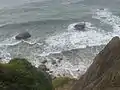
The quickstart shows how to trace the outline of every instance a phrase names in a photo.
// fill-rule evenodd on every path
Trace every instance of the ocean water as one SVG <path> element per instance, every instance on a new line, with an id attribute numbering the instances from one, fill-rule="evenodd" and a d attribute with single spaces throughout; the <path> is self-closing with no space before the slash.
<path id="1" fill-rule="evenodd" d="M 0 0 L 0 56 L 2 62 L 8 62 L 11 58 L 18 57 L 23 57 L 28 58 L 28 59 L 31 63 L 37 67 L 41 64 L 42 61 L 47 60 L 46 66 L 53 72 L 52 74 L 56 76 L 63 75 L 70 76 L 76 78 L 83 74 L 92 62 L 93 59 L 98 52 L 109 42 L 112 37 L 120 35 L 120 5 L 119 7 L 120 1 L 118 0 L 8 0 Z M 24 31 L 28 31 L 32 36 L 30 39 L 26 40 L 20 40 L 22 41 L 15 40 L 15 36 L 19 33 Z M 86 31 L 85 32 L 79 31 L 74 30 L 74 25 L 80 22 L 85 22 L 86 26 Z M 56 61 L 56 65 L 51 64 L 54 61 Z M 63 58 L 61 62 L 59 62 L 59 58 Z"/>

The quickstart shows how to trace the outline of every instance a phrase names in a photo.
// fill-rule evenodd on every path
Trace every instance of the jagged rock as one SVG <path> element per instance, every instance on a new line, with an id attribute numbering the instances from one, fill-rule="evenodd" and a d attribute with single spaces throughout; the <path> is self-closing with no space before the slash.
<path id="1" fill-rule="evenodd" d="M 53 73 L 53 71 L 49 71 L 49 73 Z"/>
<path id="2" fill-rule="evenodd" d="M 114 37 L 106 46 L 95 58 L 92 64 L 87 71 L 75 84 L 72 89 L 73 90 L 120 90 L 120 41 L 119 37 Z"/>
<path id="3" fill-rule="evenodd" d="M 74 26 L 75 30 L 81 31 L 85 31 L 85 23 L 79 23 Z"/>
<path id="4" fill-rule="evenodd" d="M 100 8 L 99 10 L 106 10 L 104 8 Z"/>
<path id="5" fill-rule="evenodd" d="M 54 65 L 57 64 L 55 60 L 52 60 L 52 64 Z"/>
<path id="6" fill-rule="evenodd" d="M 19 33 L 16 37 L 15 36 L 16 40 L 27 39 L 31 37 L 30 33 L 26 32 L 21 32 L 23 33 Z"/>
<path id="7" fill-rule="evenodd" d="M 62 57 L 57 57 L 58 61 L 59 64 L 63 59 Z"/>
<path id="8" fill-rule="evenodd" d="M 40 65 L 39 65 L 38 69 L 45 71 L 49 71 L 49 69 L 45 66 L 47 65 L 42 64 Z"/>
<path id="9" fill-rule="evenodd" d="M 47 63 L 47 60 L 44 60 L 40 63 L 44 64 Z"/>

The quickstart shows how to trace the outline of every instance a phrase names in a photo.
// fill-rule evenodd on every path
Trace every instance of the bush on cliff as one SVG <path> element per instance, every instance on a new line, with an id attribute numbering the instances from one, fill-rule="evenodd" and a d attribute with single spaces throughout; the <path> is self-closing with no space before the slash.
<path id="1" fill-rule="evenodd" d="M 0 90 L 53 90 L 52 82 L 48 75 L 44 72 L 39 70 L 39 71 L 33 66 L 25 59 L 24 59 L 14 58 L 16 59 L 12 59 L 8 64 L 0 64 Z"/>
<path id="2" fill-rule="evenodd" d="M 71 90 L 71 89 L 73 85 L 75 81 L 76 83 L 76 79 L 74 79 L 67 77 L 58 77 L 56 78 L 52 81 L 52 82 L 55 89 L 56 90 Z"/>
<path id="3" fill-rule="evenodd" d="M 52 81 L 54 88 L 62 87 L 64 84 L 68 84 L 68 83 L 71 79 L 67 77 L 59 77 L 57 78 Z"/>

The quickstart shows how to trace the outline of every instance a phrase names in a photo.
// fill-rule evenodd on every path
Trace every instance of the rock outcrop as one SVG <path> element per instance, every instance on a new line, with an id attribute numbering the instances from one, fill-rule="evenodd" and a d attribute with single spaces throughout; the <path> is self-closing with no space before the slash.
<path id="1" fill-rule="evenodd" d="M 0 90 L 54 90 L 52 85 L 52 81 L 48 74 L 44 72 L 45 71 L 39 70 L 39 71 L 26 60 L 25 59 L 21 59 L 15 58 L 17 59 L 13 59 L 7 64 L 0 64 Z"/>
<path id="2" fill-rule="evenodd" d="M 16 40 L 27 39 L 31 37 L 30 33 L 26 32 L 21 32 L 23 33 L 19 33 L 16 37 L 15 36 Z"/>
<path id="3" fill-rule="evenodd" d="M 120 90 L 120 41 L 119 37 L 114 37 L 106 46 L 95 58 L 92 64 L 87 71 L 74 85 L 72 89 L 73 90 Z"/>
<path id="4" fill-rule="evenodd" d="M 75 30 L 81 31 L 85 31 L 85 23 L 79 23 L 74 26 Z"/>

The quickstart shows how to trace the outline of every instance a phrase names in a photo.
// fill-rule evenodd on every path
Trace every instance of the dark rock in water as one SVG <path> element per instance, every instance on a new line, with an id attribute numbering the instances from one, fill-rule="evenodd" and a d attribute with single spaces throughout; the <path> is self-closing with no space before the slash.
<path id="1" fill-rule="evenodd" d="M 58 67 L 57 63 L 55 66 Z"/>
<path id="2" fill-rule="evenodd" d="M 57 64 L 55 60 L 52 60 L 52 64 L 54 65 Z"/>
<path id="3" fill-rule="evenodd" d="M 57 57 L 59 63 L 64 59 L 61 57 Z"/>
<path id="4" fill-rule="evenodd" d="M 49 73 L 53 73 L 53 71 L 49 71 Z"/>
<path id="5" fill-rule="evenodd" d="M 27 32 L 22 32 L 24 33 L 20 33 L 15 37 L 17 40 L 26 39 L 30 38 L 32 36 Z"/>
<path id="6" fill-rule="evenodd" d="M 100 8 L 99 10 L 106 10 L 104 8 Z"/>
<path id="7" fill-rule="evenodd" d="M 49 71 L 49 69 L 45 66 L 47 65 L 42 64 L 37 68 L 44 71 Z"/>
<path id="8" fill-rule="evenodd" d="M 74 26 L 75 30 L 81 31 L 85 31 L 85 23 L 79 23 Z"/>
<path id="9" fill-rule="evenodd" d="M 87 71 L 75 84 L 72 89 L 73 90 L 120 90 L 120 41 L 119 37 L 114 37 L 106 46 L 95 58 L 92 64 Z"/>
<path id="10" fill-rule="evenodd" d="M 57 57 L 58 60 L 63 60 L 63 58 L 61 57 Z"/>
<path id="11" fill-rule="evenodd" d="M 47 60 L 43 60 L 44 61 L 40 62 L 44 64 L 47 63 Z"/>

